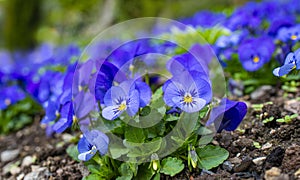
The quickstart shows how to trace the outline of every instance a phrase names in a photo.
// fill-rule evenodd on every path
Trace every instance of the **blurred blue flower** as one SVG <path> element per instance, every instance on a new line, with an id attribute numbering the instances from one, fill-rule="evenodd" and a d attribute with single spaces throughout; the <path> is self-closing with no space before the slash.
<path id="1" fill-rule="evenodd" d="M 198 12 L 191 17 L 186 18 L 179 20 L 181 22 L 187 25 L 189 25 L 195 27 L 202 27 L 207 28 L 212 27 L 224 21 L 226 17 L 226 15 L 222 13 L 217 13 L 209 11 L 200 11 L 202 12 Z"/>
<path id="2" fill-rule="evenodd" d="M 294 25 L 296 26 L 288 27 L 283 27 L 278 30 L 277 39 L 281 40 L 283 42 L 290 42 L 294 43 L 300 40 L 300 25 Z"/>
<path id="3" fill-rule="evenodd" d="M 295 53 L 291 52 L 286 56 L 284 63 L 281 67 L 276 68 L 273 70 L 273 74 L 276 76 L 283 76 L 287 74 L 294 69 L 300 70 L 300 49 L 299 49 L 294 52 Z"/>
<path id="4" fill-rule="evenodd" d="M 269 62 L 275 49 L 275 46 L 271 38 L 265 37 L 260 37 L 258 38 L 251 38 L 246 40 L 241 43 L 238 49 L 239 60 L 240 60 L 244 69 L 248 71 L 255 71 L 262 67 L 265 63 Z"/>
<path id="5" fill-rule="evenodd" d="M 98 150 L 101 155 L 105 155 L 106 154 L 108 150 L 109 138 L 103 133 L 97 130 L 93 130 L 91 131 L 87 131 L 83 133 L 83 137 L 79 140 L 77 148 L 79 153 L 78 158 L 79 159 L 83 161 L 87 161 L 91 159 L 96 153 Z"/>
<path id="6" fill-rule="evenodd" d="M 0 100 L 0 110 L 3 110 L 7 108 L 7 107 L 16 103 L 19 101 L 23 100 L 26 96 L 24 92 L 18 86 L 14 85 L 13 86 L 5 87 L 1 87 L 0 90 L 0 95 L 1 93 Z"/>
<path id="7" fill-rule="evenodd" d="M 214 123 L 217 133 L 223 132 L 222 131 L 222 130 L 231 131 L 235 130 L 241 122 L 245 116 L 247 112 L 247 106 L 244 102 L 234 101 L 228 100 L 227 98 L 223 98 L 218 106 L 212 109 L 209 120 L 207 121 L 206 126 L 208 126 Z"/>
<path id="8" fill-rule="evenodd" d="M 163 99 L 168 106 L 173 107 L 177 107 L 186 112 L 191 113 L 199 111 L 207 104 L 211 101 L 212 95 L 210 83 L 206 79 L 200 78 L 204 76 L 200 72 L 194 71 L 189 72 L 185 71 L 178 76 L 174 76 L 165 83 L 163 87 L 164 95 Z"/>

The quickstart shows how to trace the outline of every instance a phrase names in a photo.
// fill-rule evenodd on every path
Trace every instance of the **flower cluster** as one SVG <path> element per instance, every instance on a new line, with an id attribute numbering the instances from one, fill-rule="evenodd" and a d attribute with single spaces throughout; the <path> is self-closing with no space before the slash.
<path id="1" fill-rule="evenodd" d="M 284 65 L 281 69 L 282 73 L 278 73 L 278 69 L 274 70 L 274 75 L 279 76 L 288 72 L 290 68 L 286 66 L 286 64 L 290 64 L 286 58 L 289 53 L 292 52 L 299 42 L 300 38 L 300 25 L 296 15 L 299 14 L 300 10 L 299 6 L 295 6 L 296 0 L 282 1 L 268 0 L 270 1 L 256 2 L 248 2 L 243 6 L 235 9 L 233 13 L 227 17 L 221 13 L 204 12 L 198 13 L 191 17 L 183 19 L 182 22 L 186 24 L 195 27 L 207 28 L 216 27 L 224 29 L 224 34 L 218 37 L 218 38 L 213 44 L 216 53 L 222 65 L 226 66 L 226 61 L 234 59 L 236 53 L 240 62 L 245 70 L 252 72 L 258 70 L 271 61 L 272 58 L 276 59 L 280 65 Z"/>

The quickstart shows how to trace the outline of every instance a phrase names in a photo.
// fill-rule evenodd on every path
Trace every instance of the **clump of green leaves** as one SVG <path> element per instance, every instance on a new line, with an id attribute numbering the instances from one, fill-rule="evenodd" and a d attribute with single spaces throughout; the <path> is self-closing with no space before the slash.
<path id="1" fill-rule="evenodd" d="M 16 131 L 33 122 L 35 116 L 41 111 L 41 107 L 35 102 L 30 98 L 25 98 L 25 99 L 13 105 L 9 106 L 4 110 L 0 110 L 0 134 L 6 134 L 13 131 Z"/>

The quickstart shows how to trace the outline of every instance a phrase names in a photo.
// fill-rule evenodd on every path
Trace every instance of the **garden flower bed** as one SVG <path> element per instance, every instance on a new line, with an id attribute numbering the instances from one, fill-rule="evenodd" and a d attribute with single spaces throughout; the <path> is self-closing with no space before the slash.
<path id="1" fill-rule="evenodd" d="M 0 72 L 0 128 L 2 135 L 0 136 L 1 168 L 1 177 L 5 179 L 177 179 L 212 179 L 235 178 L 295 179 L 300 178 L 300 120 L 300 82 L 300 28 L 299 21 L 300 7 L 296 6 L 296 0 L 281 2 L 275 1 L 249 2 L 228 14 L 206 11 L 197 12 L 194 16 L 180 19 L 176 21 L 162 18 L 138 18 L 115 25 L 102 32 L 84 49 L 75 45 L 59 46 L 44 44 L 31 51 L 0 52 L 1 63 Z"/>

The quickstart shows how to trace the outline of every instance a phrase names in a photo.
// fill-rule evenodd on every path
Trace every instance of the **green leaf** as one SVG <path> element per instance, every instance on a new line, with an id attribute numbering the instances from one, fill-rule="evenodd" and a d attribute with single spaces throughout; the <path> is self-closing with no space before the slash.
<path id="1" fill-rule="evenodd" d="M 135 143 L 140 143 L 144 142 L 144 141 L 146 137 L 144 133 L 143 129 L 130 126 L 126 128 L 125 133 L 125 137 L 126 141 L 132 142 Z"/>
<path id="2" fill-rule="evenodd" d="M 122 176 L 117 178 L 118 179 L 123 179 L 121 180 L 130 179 L 128 180 L 132 179 L 133 175 L 133 172 L 129 164 L 130 163 L 122 163 L 118 170 L 119 172 Z"/>
<path id="3" fill-rule="evenodd" d="M 150 115 L 151 109 L 149 106 L 145 106 L 144 109 L 143 107 L 140 113 L 140 116 L 147 116 L 149 113 Z"/>
<path id="4" fill-rule="evenodd" d="M 97 164 L 98 165 L 92 164 L 88 164 L 87 167 L 89 171 L 93 174 L 99 174 L 100 175 L 101 174 L 100 170 L 100 166 Z"/>
<path id="5" fill-rule="evenodd" d="M 143 143 L 130 143 L 125 141 L 124 144 L 125 146 L 129 148 L 129 152 L 128 152 L 127 156 L 132 158 L 141 157 L 145 157 L 150 155 L 154 153 L 160 149 L 162 142 L 162 138 L 156 138 L 151 141 Z"/>
<path id="6" fill-rule="evenodd" d="M 77 161 L 80 162 L 80 160 L 78 158 L 79 153 L 77 148 L 78 147 L 74 145 L 70 145 L 67 149 L 66 151 L 67 153 L 72 159 Z"/>
<path id="7" fill-rule="evenodd" d="M 170 114 L 166 116 L 166 121 L 176 121 L 180 119 L 180 117 L 171 115 Z"/>
<path id="8" fill-rule="evenodd" d="M 104 179 L 102 180 L 106 179 L 102 177 L 98 174 L 91 174 L 83 178 L 83 180 L 101 180 Z"/>
<path id="9" fill-rule="evenodd" d="M 169 157 L 167 158 L 166 158 L 162 160 L 162 164 L 161 167 L 160 172 L 165 174 L 168 175 L 173 176 L 177 174 L 183 170 L 184 169 L 184 165 L 182 161 L 183 160 L 178 159 L 174 157 Z"/>
<path id="10" fill-rule="evenodd" d="M 226 150 L 218 146 L 208 145 L 202 148 L 197 148 L 196 151 L 198 155 L 201 169 L 202 168 L 208 170 L 218 166 L 219 165 L 225 160 L 228 158 L 229 154 L 230 153 Z"/>
<path id="11" fill-rule="evenodd" d="M 123 155 L 128 153 L 129 151 L 129 149 L 124 146 L 123 146 L 118 143 L 116 143 L 112 144 L 112 142 L 109 146 L 109 150 L 112 158 L 115 159 L 119 158 Z"/>
<path id="12" fill-rule="evenodd" d="M 140 179 L 150 180 L 155 173 L 155 171 L 151 168 L 149 168 L 149 163 L 145 164 L 142 164 L 138 166 L 138 171 L 137 176 L 134 177 L 135 180 L 142 180 Z"/>

